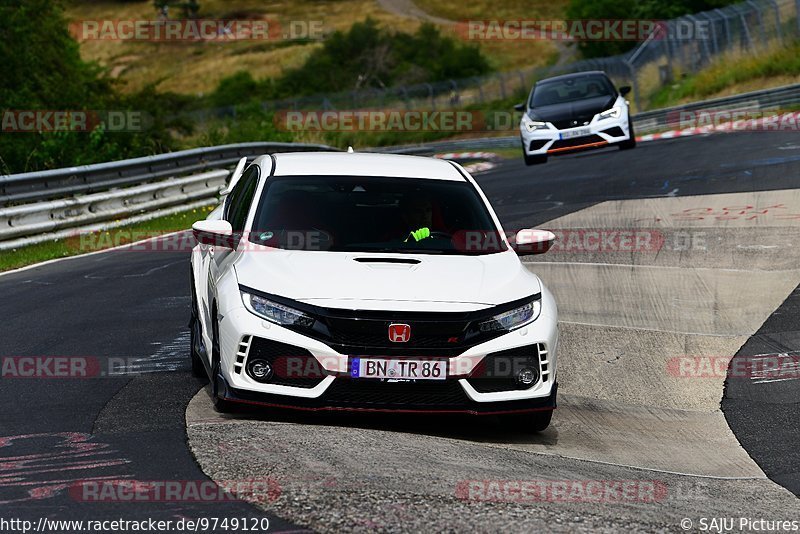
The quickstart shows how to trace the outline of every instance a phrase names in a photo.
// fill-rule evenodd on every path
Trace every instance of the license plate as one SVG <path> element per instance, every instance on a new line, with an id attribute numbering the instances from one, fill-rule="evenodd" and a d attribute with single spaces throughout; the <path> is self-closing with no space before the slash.
<path id="1" fill-rule="evenodd" d="M 579 129 L 564 131 L 560 133 L 561 139 L 568 139 L 576 137 L 587 136 L 591 133 L 591 128 L 581 128 Z"/>
<path id="2" fill-rule="evenodd" d="M 384 359 L 373 358 L 353 357 L 350 364 L 350 374 L 352 378 L 362 378 L 408 380 L 445 380 L 447 371 L 447 361 L 443 360 Z"/>

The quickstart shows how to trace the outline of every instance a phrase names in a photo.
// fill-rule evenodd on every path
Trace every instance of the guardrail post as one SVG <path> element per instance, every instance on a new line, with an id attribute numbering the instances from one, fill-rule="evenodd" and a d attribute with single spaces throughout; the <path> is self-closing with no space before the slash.
<path id="1" fill-rule="evenodd" d="M 723 22 L 723 26 L 725 31 L 725 39 L 726 47 L 730 47 L 732 43 L 731 33 L 730 29 L 730 25 L 727 14 L 723 11 L 719 9 L 715 9 L 714 12 L 719 15 Z"/>
<path id="2" fill-rule="evenodd" d="M 756 14 L 757 19 L 763 43 L 766 47 L 767 37 L 761 11 L 759 5 L 752 0 L 747 0 L 747 3 L 752 7 Z"/>
<path id="3" fill-rule="evenodd" d="M 702 16 L 706 17 L 710 25 L 709 28 L 711 36 L 712 43 L 714 54 L 719 54 L 719 50 L 716 33 L 716 29 L 713 18 L 707 11 L 702 13 L 698 14 L 698 16 L 702 15 Z"/>
<path id="4" fill-rule="evenodd" d="M 695 35 L 693 35 L 694 40 L 701 42 L 701 58 L 705 57 L 704 58 L 705 62 L 709 62 L 711 58 L 707 39 L 703 38 L 701 39 L 697 37 L 696 32 L 699 31 L 700 24 L 700 19 L 692 15 L 687 15 L 687 17 L 692 23 L 694 29 Z"/>
<path id="5" fill-rule="evenodd" d="M 775 22 L 776 32 L 779 42 L 782 43 L 783 41 L 782 31 L 781 24 L 781 19 L 779 6 L 776 0 L 770 0 L 774 10 L 775 16 Z"/>
<path id="6" fill-rule="evenodd" d="M 641 106 L 639 90 L 635 67 L 632 62 L 625 62 L 629 70 L 632 87 L 637 113 L 641 111 Z"/>
<path id="7" fill-rule="evenodd" d="M 800 0 L 795 0 L 795 8 L 796 22 L 797 32 L 799 36 L 800 34 Z"/>
<path id="8" fill-rule="evenodd" d="M 736 10 L 742 26 L 743 35 L 745 39 L 745 49 L 750 50 L 753 46 L 748 24 L 746 19 L 744 15 L 740 9 L 738 5 L 733 5 L 732 9 Z"/>

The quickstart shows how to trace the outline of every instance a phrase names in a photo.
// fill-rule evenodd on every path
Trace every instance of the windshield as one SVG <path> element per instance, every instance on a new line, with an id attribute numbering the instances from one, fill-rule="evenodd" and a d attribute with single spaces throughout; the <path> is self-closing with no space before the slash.
<path id="1" fill-rule="evenodd" d="M 588 76 L 558 80 L 537 84 L 531 99 L 531 107 L 537 107 L 560 104 L 570 102 L 592 98 L 614 96 L 616 92 L 610 81 L 604 76 L 599 75 L 595 76 Z"/>
<path id="2" fill-rule="evenodd" d="M 295 176 L 270 179 L 262 195 L 250 237 L 250 242 L 283 249 L 370 252 L 461 254 L 482 254 L 500 252 L 506 248 L 484 204 L 472 185 L 466 182 L 404 178 L 329 176 Z M 481 247 L 468 246 L 480 241 Z"/>

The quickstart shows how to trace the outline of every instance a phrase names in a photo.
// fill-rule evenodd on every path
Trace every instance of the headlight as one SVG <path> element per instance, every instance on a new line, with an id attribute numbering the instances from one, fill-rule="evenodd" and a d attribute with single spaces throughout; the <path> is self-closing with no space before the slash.
<path id="1" fill-rule="evenodd" d="M 502 330 L 510 331 L 528 324 L 536 320 L 539 316 L 541 312 L 541 299 L 537 299 L 517 308 L 497 315 L 490 319 L 479 323 L 478 327 L 481 332 L 486 332 Z"/>
<path id="2" fill-rule="evenodd" d="M 293 326 L 311 327 L 314 323 L 314 318 L 298 310 L 271 301 L 262 297 L 242 291 L 241 293 L 243 302 L 246 308 L 254 314 L 274 323 L 286 326 Z"/>
<path id="3" fill-rule="evenodd" d="M 621 114 L 622 110 L 621 106 L 616 106 L 608 110 L 602 112 L 598 114 L 598 119 L 602 120 L 610 118 L 619 118 Z"/>
<path id="4" fill-rule="evenodd" d="M 532 132 L 538 129 L 549 129 L 549 128 L 546 122 L 538 121 L 531 120 L 527 115 L 524 115 L 522 119 L 522 123 L 529 132 Z"/>

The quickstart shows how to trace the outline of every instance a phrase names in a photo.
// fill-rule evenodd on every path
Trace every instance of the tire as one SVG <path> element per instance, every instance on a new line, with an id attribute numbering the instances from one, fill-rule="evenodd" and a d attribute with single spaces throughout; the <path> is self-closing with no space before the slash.
<path id="1" fill-rule="evenodd" d="M 208 374 L 199 354 L 196 349 L 199 342 L 199 320 L 193 315 L 190 327 L 190 341 L 191 363 L 192 375 L 198 378 L 208 380 Z"/>
<path id="2" fill-rule="evenodd" d="M 544 411 L 536 412 L 532 415 L 532 419 L 530 427 L 533 432 L 541 432 L 548 428 L 551 422 L 552 416 L 554 410 L 546 410 Z"/>
<path id="3" fill-rule="evenodd" d="M 202 337 L 200 329 L 200 322 L 198 318 L 198 309 L 193 276 L 191 276 L 191 285 L 192 297 L 189 326 L 190 332 L 190 352 L 191 368 L 193 376 L 204 379 L 208 379 L 208 374 L 197 349 L 200 345 L 200 341 Z"/>
<path id="4" fill-rule="evenodd" d="M 220 389 L 221 359 L 219 347 L 218 328 L 216 318 L 216 309 L 213 314 L 213 324 L 212 361 L 212 373 L 210 378 L 212 403 L 217 411 L 221 413 L 229 413 L 234 411 L 235 404 L 220 397 Z"/>
<path id="5" fill-rule="evenodd" d="M 543 164 L 547 162 L 547 155 L 528 155 L 523 149 L 523 156 L 526 166 L 530 166 L 538 164 Z"/>
<path id="6" fill-rule="evenodd" d="M 627 140 L 619 143 L 620 150 L 628 150 L 632 149 L 636 147 L 636 137 L 633 124 L 629 115 L 629 134 L 630 138 Z"/>
<path id="7" fill-rule="evenodd" d="M 529 413 L 509 415 L 505 425 L 511 430 L 521 431 L 527 433 L 538 433 L 543 431 L 549 427 L 552 418 L 553 410 L 549 410 L 538 411 Z"/>

